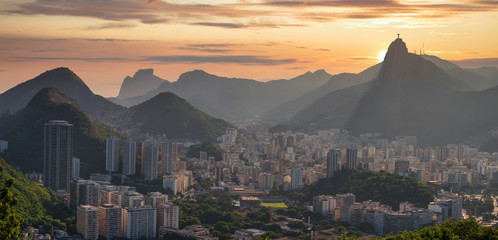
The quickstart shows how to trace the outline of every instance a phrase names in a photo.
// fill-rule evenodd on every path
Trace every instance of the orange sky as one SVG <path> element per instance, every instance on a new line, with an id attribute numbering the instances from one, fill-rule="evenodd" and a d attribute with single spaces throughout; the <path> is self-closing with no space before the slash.
<path id="1" fill-rule="evenodd" d="M 68 66 L 85 81 L 94 92 L 107 97 L 117 95 L 121 83 L 125 76 L 132 75 L 138 68 L 154 68 L 156 75 L 174 82 L 182 72 L 199 69 L 221 76 L 250 78 L 263 81 L 293 77 L 308 71 L 323 69 L 330 73 L 358 72 L 378 62 L 379 57 L 399 32 L 411 51 L 424 47 L 426 53 L 450 60 L 465 60 L 458 63 L 467 66 L 498 66 L 498 1 L 460 0 L 426 1 L 422 0 L 405 1 L 383 0 L 318 0 L 304 1 L 282 0 L 181 0 L 171 1 L 149 0 L 113 0 L 105 1 L 83 0 L 1 0 L 0 5 L 0 93 L 47 70 L 61 66 Z"/>

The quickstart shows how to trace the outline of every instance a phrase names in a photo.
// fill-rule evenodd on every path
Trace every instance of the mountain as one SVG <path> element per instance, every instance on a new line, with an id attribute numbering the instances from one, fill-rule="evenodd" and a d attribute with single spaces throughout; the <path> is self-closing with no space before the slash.
<path id="1" fill-rule="evenodd" d="M 126 106 L 133 106 L 149 99 L 162 92 L 171 92 L 187 100 L 193 105 L 203 111 L 213 116 L 231 120 L 246 119 L 263 113 L 285 102 L 323 85 L 331 76 L 323 70 L 318 70 L 314 72 L 309 72 L 289 80 L 277 80 L 266 82 L 261 82 L 249 79 L 219 77 L 200 70 L 195 70 L 189 72 L 183 73 L 176 82 L 169 83 L 169 82 L 162 83 L 158 88 L 143 95 L 121 99 L 115 99 L 114 102 Z"/>
<path id="2" fill-rule="evenodd" d="M 19 167 L 25 172 L 35 171 L 42 172 L 43 160 L 43 146 L 44 124 L 51 120 L 65 120 L 74 125 L 73 131 L 74 135 L 73 155 L 81 159 L 81 175 L 86 178 L 90 173 L 99 172 L 103 172 L 105 168 L 105 155 L 106 138 L 112 135 L 118 136 L 122 135 L 114 129 L 88 116 L 78 105 L 75 100 L 71 99 L 55 88 L 42 88 L 32 99 L 25 108 L 14 115 L 0 119 L 0 139 L 8 140 L 9 146 L 8 157 L 12 164 Z"/>
<path id="3" fill-rule="evenodd" d="M 115 114 L 124 108 L 111 102 L 99 95 L 95 95 L 81 79 L 73 72 L 70 69 L 62 67 L 47 71 L 32 79 L 22 83 L 8 90 L 0 95 L 0 115 L 10 110 L 10 111 L 14 113 L 25 107 L 37 92 L 46 87 L 54 87 L 58 89 L 66 95 L 76 100 L 82 109 L 88 114 L 98 119 L 110 121 L 117 116 Z"/>
<path id="4" fill-rule="evenodd" d="M 125 127 L 132 131 L 159 135 L 164 133 L 169 138 L 177 139 L 182 138 L 197 139 L 202 141 L 215 142 L 217 137 L 221 136 L 225 132 L 226 128 L 233 127 L 228 123 L 221 119 L 214 118 L 190 105 L 187 101 L 170 92 L 165 92 L 159 94 L 151 99 L 129 109 L 130 118 L 132 124 Z"/>
<path id="5" fill-rule="evenodd" d="M 470 70 L 461 68 L 457 65 L 448 61 L 439 58 L 435 56 L 427 55 L 422 55 L 423 58 L 430 61 L 443 70 L 454 80 L 456 84 L 465 89 L 477 91 L 480 91 L 488 89 L 498 85 L 498 74 L 493 77 L 488 78 L 477 73 L 480 71 L 474 71 Z"/>
<path id="6" fill-rule="evenodd" d="M 168 84 L 169 82 L 154 75 L 153 73 L 153 69 L 141 69 L 135 73 L 133 77 L 128 76 L 124 79 L 117 97 L 118 99 L 122 99 L 139 96 L 147 93 L 148 92 L 158 88 L 162 84 Z"/>
<path id="7" fill-rule="evenodd" d="M 394 136 L 413 135 L 418 137 L 421 144 L 436 145 L 462 141 L 468 137 L 484 133 L 497 126 L 498 115 L 494 109 L 498 101 L 498 86 L 482 91 L 472 90 L 462 84 L 473 80 L 458 81 L 451 77 L 448 72 L 437 66 L 446 63 L 442 62 L 436 64 L 426 59 L 428 57 L 408 53 L 405 43 L 401 39 L 397 39 L 391 43 L 377 78 L 372 81 L 359 85 L 332 92 L 321 98 L 298 113 L 290 121 L 274 128 L 283 129 L 287 127 L 295 127 L 317 129 L 342 128 L 349 130 L 354 134 L 358 134 L 370 132 L 379 132 L 387 136 Z"/>
<path id="8" fill-rule="evenodd" d="M 288 120 L 294 117 L 296 119 L 302 120 L 301 117 L 295 116 L 308 106 L 330 93 L 343 89 L 362 84 L 377 78 L 379 72 L 382 65 L 381 62 L 357 74 L 347 73 L 342 73 L 331 77 L 326 83 L 315 89 L 310 91 L 289 101 L 281 104 L 263 114 L 263 118 L 271 120 L 283 121 Z"/>
<path id="9" fill-rule="evenodd" d="M 490 83 L 494 84 L 494 86 L 497 86 L 498 84 L 498 68 L 494 67 L 480 67 L 482 68 L 470 69 L 466 69 L 466 70 L 474 73 L 479 75 L 483 77 Z"/>
<path id="10" fill-rule="evenodd" d="M 17 213 L 22 217 L 24 221 L 22 224 L 23 228 L 30 226 L 34 226 L 38 227 L 40 225 L 65 227 L 71 215 L 60 198 L 56 197 L 55 193 L 49 189 L 41 186 L 25 177 L 23 173 L 15 169 L 2 158 L 0 156 L 0 187 L 3 187 L 6 181 L 11 178 L 14 178 L 13 188 L 10 190 L 14 197 L 18 198 L 18 202 L 14 207 Z M 72 219 L 73 225 L 75 219 Z"/>

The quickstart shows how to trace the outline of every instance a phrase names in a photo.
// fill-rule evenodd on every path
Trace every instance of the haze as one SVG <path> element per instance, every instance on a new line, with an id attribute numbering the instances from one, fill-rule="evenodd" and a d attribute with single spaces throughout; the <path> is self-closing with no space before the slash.
<path id="1" fill-rule="evenodd" d="M 293 77 L 308 71 L 323 69 L 330 73 L 358 72 L 381 61 L 386 42 L 390 42 L 399 32 L 404 39 L 409 39 L 408 51 L 423 51 L 428 54 L 451 60 L 464 67 L 498 66 L 498 51 L 496 44 L 498 37 L 498 4 L 493 1 L 471 1 L 459 0 L 437 1 L 342 1 L 338 0 L 320 1 L 267 1 L 263 0 L 181 1 L 136 0 L 92 1 L 88 0 L 72 1 L 59 0 L 17 1 L 8 0 L 0 2 L 0 93 L 49 69 L 61 66 L 69 67 L 80 75 L 95 93 L 108 97 L 116 96 L 123 78 L 134 73 L 138 68 L 154 68 L 156 75 L 174 82 L 182 72 L 199 69 L 222 76 L 250 78 L 263 81 Z"/>

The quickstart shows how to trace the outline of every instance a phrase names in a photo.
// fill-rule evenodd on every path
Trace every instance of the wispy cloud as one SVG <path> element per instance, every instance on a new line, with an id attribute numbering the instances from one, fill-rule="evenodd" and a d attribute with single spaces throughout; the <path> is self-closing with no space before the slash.
<path id="1" fill-rule="evenodd" d="M 6 70 L 4 70 L 0 69 L 0 72 L 6 72 Z"/>
<path id="2" fill-rule="evenodd" d="M 212 52 L 217 53 L 226 52 L 230 52 L 234 50 L 234 48 L 237 48 L 243 45 L 241 44 L 231 44 L 228 43 L 224 44 L 188 44 L 184 46 L 178 47 L 177 49 L 193 51 L 206 52 Z"/>
<path id="3" fill-rule="evenodd" d="M 228 63 L 244 65 L 262 65 L 267 66 L 289 64 L 299 62 L 297 59 L 279 59 L 262 56 L 250 55 L 177 55 L 168 55 L 164 56 L 147 56 L 136 58 L 114 57 L 66 57 L 54 56 L 32 57 L 13 57 L 10 61 L 20 62 L 25 61 L 48 60 L 80 61 L 89 62 L 150 62 L 159 64 L 178 63 L 191 63 L 198 64 L 203 63 L 226 64 Z"/>
<path id="4" fill-rule="evenodd" d="M 88 30 L 98 30 L 111 29 L 128 28 L 132 28 L 136 27 L 136 24 L 124 23 L 117 22 L 114 22 L 110 23 L 106 23 L 98 25 L 89 26 L 83 29 Z"/>
<path id="5" fill-rule="evenodd" d="M 376 61 L 379 59 L 376 57 L 368 57 L 370 56 L 363 57 L 359 56 L 361 57 L 350 57 L 349 59 L 356 61 Z"/>
<path id="6" fill-rule="evenodd" d="M 275 59 L 267 57 L 260 56 L 246 55 L 230 55 L 226 56 L 224 55 L 212 56 L 182 55 L 176 55 L 172 56 L 155 56 L 147 57 L 143 60 L 159 63 L 232 63 L 244 65 L 275 65 L 288 64 L 298 62 L 298 59 Z"/>
<path id="7" fill-rule="evenodd" d="M 38 0 L 34 2 L 20 4 L 14 9 L 0 10 L 0 14 L 69 16 L 88 17 L 113 21 L 128 21 L 132 20 L 146 24 L 182 24 L 231 29 L 250 28 L 271 28 L 305 26 L 310 25 L 302 22 L 332 22 L 341 19 L 355 19 L 398 18 L 415 19 L 413 18 L 440 19 L 473 12 L 497 11 L 498 7 L 497 1 L 482 1 L 464 0 L 451 3 L 444 1 L 432 1 L 408 2 L 393 0 L 294 0 L 242 1 L 238 3 L 226 4 L 216 4 L 208 1 L 204 3 L 173 3 L 173 1 L 145 0 L 108 0 L 104 1 L 86 0 Z M 110 25 L 106 28 L 116 28 L 120 25 Z M 97 28 L 101 30 L 107 27 Z"/>

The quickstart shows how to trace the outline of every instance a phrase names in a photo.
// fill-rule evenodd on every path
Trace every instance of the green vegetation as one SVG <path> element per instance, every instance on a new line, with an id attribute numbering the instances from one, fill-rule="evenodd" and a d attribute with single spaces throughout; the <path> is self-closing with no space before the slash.
<path id="1" fill-rule="evenodd" d="M 20 227 L 23 220 L 15 211 L 13 207 L 18 204 L 18 199 L 13 197 L 13 195 L 10 191 L 14 183 L 14 179 L 10 177 L 5 183 L 4 187 L 0 189 L 0 239 L 17 239 L 20 232 Z"/>
<path id="2" fill-rule="evenodd" d="M 484 194 L 482 200 L 478 199 L 464 198 L 463 205 L 463 207 L 468 215 L 470 216 L 479 217 L 483 216 L 484 214 L 492 212 L 494 209 L 493 198 L 488 194 Z"/>
<path id="3" fill-rule="evenodd" d="M 207 152 L 207 156 L 210 157 L 214 157 L 216 162 L 222 160 L 222 151 L 220 147 L 218 145 L 204 142 L 202 143 L 190 146 L 186 154 L 187 157 L 194 158 L 200 158 L 200 151 L 202 151 Z"/>
<path id="4" fill-rule="evenodd" d="M 467 219 L 465 220 L 456 221 L 456 222 L 449 220 L 437 226 L 425 228 L 420 230 L 408 231 L 403 232 L 395 236 L 389 236 L 383 239 L 390 240 L 413 239 L 473 239 L 498 239 L 498 228 L 494 227 L 495 228 L 481 226 L 475 219 Z"/>
<path id="5" fill-rule="evenodd" d="M 381 171 L 377 172 L 366 170 L 353 171 L 355 172 L 343 171 L 336 172 L 331 179 L 322 179 L 315 183 L 307 186 L 301 191 L 292 192 L 288 194 L 289 199 L 302 203 L 311 201 L 314 196 L 323 195 L 331 195 L 343 193 L 354 193 L 358 202 L 369 200 L 377 201 L 390 206 L 395 210 L 399 208 L 399 203 L 406 201 L 412 203 L 416 206 L 426 208 L 428 204 L 433 198 L 433 194 L 431 190 L 428 186 L 417 181 L 411 178 L 406 178 L 399 175 Z"/>
<path id="6" fill-rule="evenodd" d="M 183 138 L 196 139 L 209 142 L 215 142 L 217 137 L 221 136 L 224 132 L 226 128 L 231 127 L 229 123 L 221 119 L 214 118 L 194 107 L 185 100 L 170 92 L 164 92 L 159 94 L 151 99 L 131 108 L 134 113 L 131 118 L 133 122 L 137 123 L 142 131 L 154 134 L 165 134 L 170 138 Z"/>
<path id="7" fill-rule="evenodd" d="M 20 167 L 23 171 L 28 172 L 33 171 L 42 172 L 43 160 L 43 146 L 44 124 L 50 120 L 65 120 L 74 125 L 73 134 L 73 138 L 74 142 L 73 147 L 74 156 L 81 159 L 81 176 L 88 177 L 90 173 L 101 172 L 105 169 L 105 139 L 111 135 L 120 136 L 122 135 L 114 129 L 90 117 L 79 108 L 75 101 L 64 95 L 58 90 L 54 88 L 44 88 L 37 93 L 26 107 L 25 109 L 8 119 L 2 119 L 0 126 L 0 138 L 9 141 L 9 149 L 6 155 L 11 162 Z"/>
<path id="8" fill-rule="evenodd" d="M 261 203 L 261 206 L 265 207 L 280 208 L 288 208 L 288 207 L 284 202 L 281 202 L 277 203 Z"/>
<path id="9" fill-rule="evenodd" d="M 305 232 L 289 231 L 282 230 L 276 222 L 280 220 L 272 214 L 271 210 L 264 207 L 257 211 L 248 212 L 245 217 L 239 213 L 233 205 L 233 198 L 229 195 L 212 196 L 207 194 L 189 201 L 185 200 L 178 200 L 174 202 L 180 206 L 180 229 L 192 225 L 200 224 L 207 225 L 211 232 L 211 235 L 223 239 L 229 239 L 231 234 L 240 229 L 246 229 L 255 228 L 268 232 L 264 235 L 272 238 L 276 238 L 286 236 L 298 237 L 300 238 L 309 237 L 309 233 Z"/>
<path id="10" fill-rule="evenodd" d="M 75 232 L 75 217 L 70 214 L 68 209 L 64 205 L 61 199 L 57 198 L 54 192 L 51 190 L 38 185 L 34 182 L 26 178 L 21 172 L 14 169 L 13 167 L 6 163 L 4 159 L 0 158 L 0 186 L 12 179 L 15 179 L 13 186 L 10 190 L 15 198 L 17 198 L 17 202 L 14 206 L 16 213 L 20 215 L 24 220 L 22 224 L 22 227 L 43 225 L 50 229 L 53 227 L 58 227 L 69 232 Z"/>

